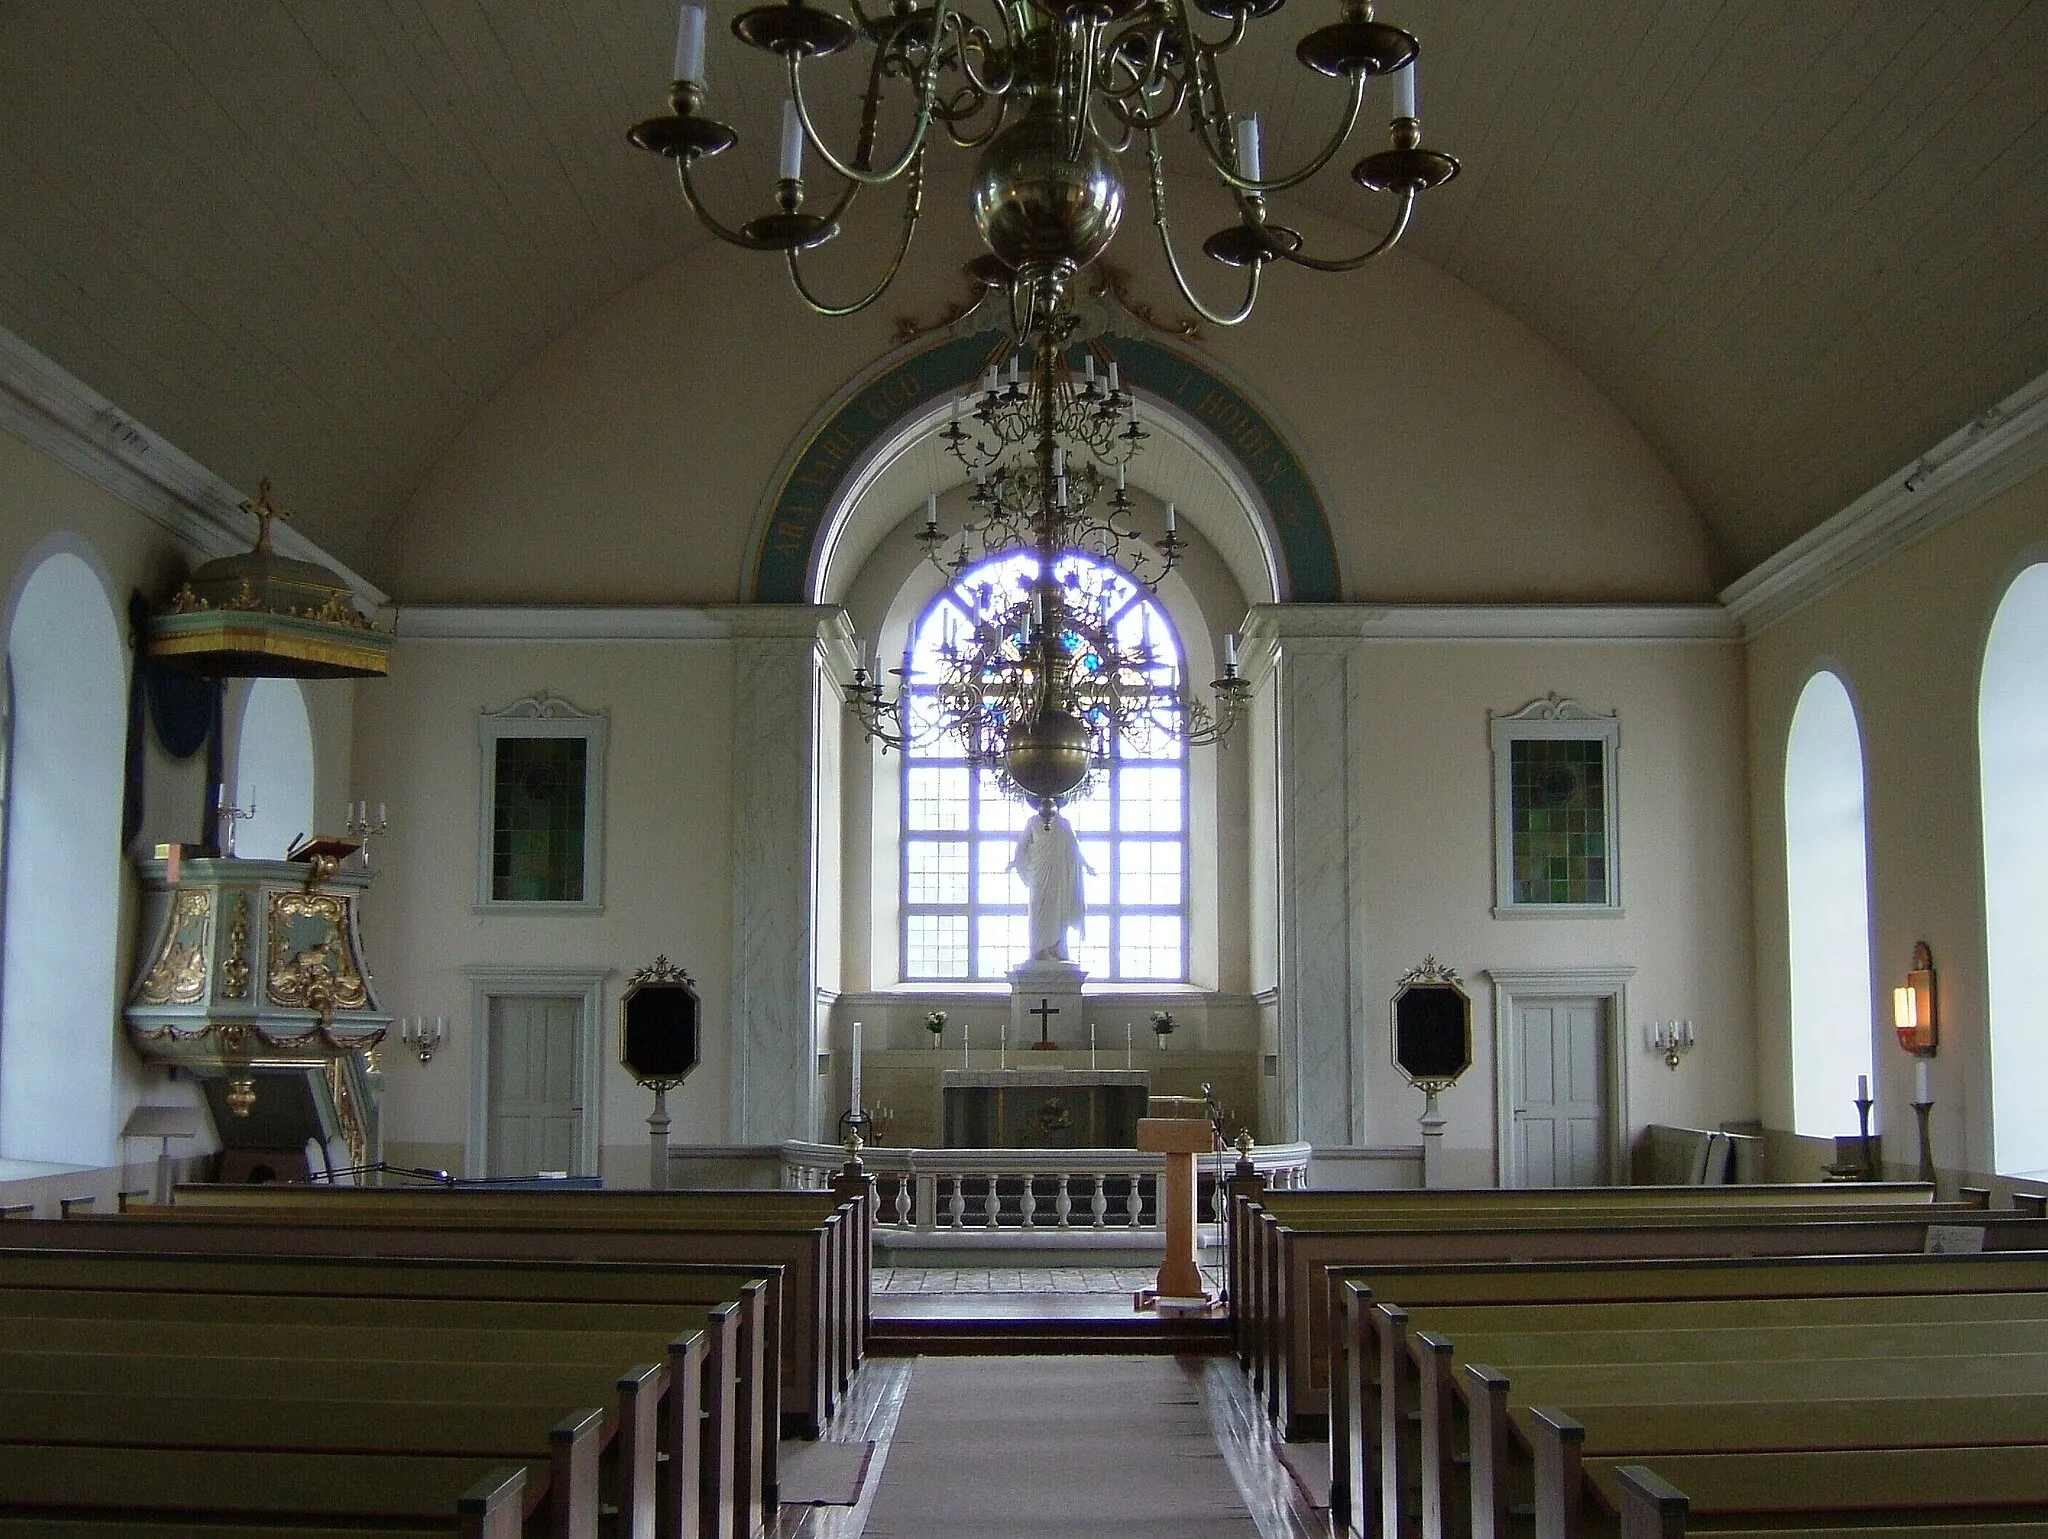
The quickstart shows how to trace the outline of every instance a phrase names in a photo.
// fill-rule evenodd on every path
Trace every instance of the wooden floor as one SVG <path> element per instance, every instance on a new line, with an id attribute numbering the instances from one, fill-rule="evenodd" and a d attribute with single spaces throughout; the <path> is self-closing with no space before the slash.
<path id="1" fill-rule="evenodd" d="M 1331 1539 L 1327 1514 L 1316 1509 L 1281 1460 L 1252 1390 L 1234 1359 L 1190 1356 L 1174 1359 L 1204 1411 L 1220 1458 L 1261 1539 Z M 914 1380 L 919 1360 L 875 1358 L 866 1364 L 826 1435 L 829 1439 L 853 1442 L 873 1440 L 877 1446 L 856 1506 L 783 1508 L 774 1539 L 860 1539 L 886 1472 L 889 1450 L 906 1396 Z M 982 1361 L 989 1395 L 1004 1396 L 1004 1366 L 1019 1360 L 991 1357 Z"/>

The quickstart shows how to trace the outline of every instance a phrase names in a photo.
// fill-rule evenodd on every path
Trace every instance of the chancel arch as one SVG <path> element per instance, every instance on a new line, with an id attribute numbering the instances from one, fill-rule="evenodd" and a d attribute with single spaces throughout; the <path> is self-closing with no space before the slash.
<path id="1" fill-rule="evenodd" d="M 122 852 L 120 847 L 126 665 L 114 603 L 96 553 L 75 538 L 57 535 L 25 562 L 5 631 L 12 706 L 7 755 L 4 957 L 0 957 L 0 1158 L 102 1166 L 112 1157 L 116 988 Z"/>
<path id="2" fill-rule="evenodd" d="M 1809 678 L 1793 714 L 1786 751 L 1783 800 L 1785 818 L 1794 1132 L 1823 1138 L 1858 1131 L 1854 1103 L 1858 1077 L 1871 1074 L 1873 1020 L 1864 749 L 1856 711 L 1841 677 L 1823 668 Z"/>
<path id="3" fill-rule="evenodd" d="M 2006 589 L 1990 629 L 1980 679 L 1978 714 L 1994 1167 L 1999 1175 L 2048 1179 L 2048 1124 L 2039 1111 L 2048 1088 L 2048 896 L 2048 560 L 2028 565 Z"/>

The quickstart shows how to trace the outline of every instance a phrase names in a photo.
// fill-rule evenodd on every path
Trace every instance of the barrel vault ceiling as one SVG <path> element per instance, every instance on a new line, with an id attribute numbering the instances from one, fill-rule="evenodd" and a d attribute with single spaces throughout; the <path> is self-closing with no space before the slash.
<path id="1" fill-rule="evenodd" d="M 376 577 L 383 536 L 451 439 L 525 360 L 616 294 L 700 241 L 658 165 L 623 145 L 622 127 L 660 105 L 674 21 L 670 0 L 0 0 L 0 322 L 237 486 L 270 474 L 292 489 L 305 532 Z M 1711 532 L 1725 579 L 1739 576 L 2048 365 L 2048 0 L 1911 0 L 1787 5 L 1781 0 L 1390 0 L 1379 12 L 1423 38 L 1422 107 L 1429 138 L 1464 159 L 1462 178 L 1424 202 L 1411 248 L 1521 319 L 1604 389 L 1664 457 Z M 1297 35 L 1335 14 L 1332 0 L 1293 0 L 1234 62 L 1241 102 L 1265 113 L 1269 167 L 1307 147 L 1329 113 L 1327 86 L 1292 60 Z M 724 27 L 738 0 L 714 0 L 714 103 L 760 142 L 774 75 L 735 61 Z M 1321 212 L 1357 219 L 1363 196 L 1340 180 L 1318 198 Z M 1156 256 L 1119 258 L 1157 285 Z"/>

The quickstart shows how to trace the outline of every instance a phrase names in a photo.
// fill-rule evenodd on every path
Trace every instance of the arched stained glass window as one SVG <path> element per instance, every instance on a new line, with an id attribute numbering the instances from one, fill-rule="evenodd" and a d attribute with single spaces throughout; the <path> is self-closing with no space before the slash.
<path id="1" fill-rule="evenodd" d="M 993 772 L 970 765 L 963 742 L 949 733 L 906 751 L 902 784 L 902 975 L 907 982 L 999 981 L 1027 955 L 1027 894 L 1009 864 L 1032 810 L 1001 791 Z M 1072 824 L 1091 872 L 1084 880 L 1087 916 L 1071 957 L 1096 981 L 1185 981 L 1188 970 L 1187 774 L 1184 746 L 1166 731 L 1127 736 L 1118 754 L 1062 811 Z M 937 708 L 934 683 L 945 671 L 945 649 L 971 633 L 978 617 L 1021 602 L 1039 567 L 1036 555 L 1019 551 L 984 562 L 942 588 L 913 627 L 909 651 L 909 707 L 921 724 L 933 724 Z M 1057 558 L 1053 575 L 1129 649 L 1148 645 L 1162 700 L 1178 686 L 1182 650 L 1169 619 L 1143 586 L 1115 567 L 1073 551 Z"/>

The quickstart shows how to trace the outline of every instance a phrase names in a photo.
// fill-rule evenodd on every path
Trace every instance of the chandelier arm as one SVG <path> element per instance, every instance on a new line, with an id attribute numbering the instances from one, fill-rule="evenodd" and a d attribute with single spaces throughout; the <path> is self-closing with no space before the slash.
<path id="1" fill-rule="evenodd" d="M 1217 176 L 1232 190 L 1242 193 L 1270 193 L 1288 190 L 1307 182 L 1323 170 L 1350 138 L 1361 114 L 1371 77 L 1362 72 L 1353 74 L 1350 98 L 1333 135 L 1328 139 L 1323 149 L 1301 169 L 1272 179 L 1248 179 L 1237 172 L 1235 129 L 1225 111 L 1216 122 L 1209 121 L 1208 115 L 1191 107 L 1191 118 L 1196 128 L 1196 138 Z M 1216 106 L 1222 106 L 1219 80 Z"/>
<path id="2" fill-rule="evenodd" d="M 1249 264 L 1245 298 L 1234 314 L 1212 310 L 1191 289 L 1172 244 L 1165 204 L 1163 156 L 1159 147 L 1157 131 L 1147 133 L 1155 223 L 1173 280 L 1183 300 L 1203 318 L 1218 326 L 1234 326 L 1246 320 L 1254 307 L 1264 262 L 1255 260 Z"/>
<path id="3" fill-rule="evenodd" d="M 1141 103 L 1153 88 L 1149 78 L 1139 78 L 1128 62 L 1118 58 L 1125 70 L 1131 70 L 1136 90 L 1121 93 L 1105 90 L 1104 99 L 1113 115 L 1130 130 L 1150 131 L 1166 125 L 1179 111 L 1187 96 L 1189 87 L 1186 76 L 1162 69 L 1158 77 L 1160 88 L 1171 85 L 1171 94 L 1165 106 L 1155 114 L 1133 109 L 1126 104 L 1134 95 Z"/>
<path id="4" fill-rule="evenodd" d="M 712 214 L 695 189 L 691 176 L 692 156 L 679 156 L 675 162 L 680 188 L 686 204 L 708 231 L 720 240 L 743 249 L 767 252 L 781 252 L 790 249 L 786 244 L 775 241 L 758 240 L 723 224 Z M 855 186 L 849 184 L 822 228 L 829 230 L 835 225 L 838 217 L 850 207 Z"/>
<path id="5" fill-rule="evenodd" d="M 1190 12 L 1192 6 L 1176 5 L 1171 8 L 1173 22 L 1177 23 L 1177 32 L 1187 51 L 1187 56 L 1192 59 L 1199 55 L 1213 56 L 1232 51 L 1242 44 L 1247 34 L 1251 18 L 1251 9 L 1247 7 L 1239 10 L 1233 15 L 1229 32 L 1222 38 L 1214 42 L 1201 38 L 1195 31 Z"/>
<path id="6" fill-rule="evenodd" d="M 877 283 L 866 295 L 850 303 L 835 304 L 822 300 L 813 293 L 802 275 L 799 262 L 800 252 L 794 249 L 785 252 L 786 264 L 793 286 L 808 305 L 820 314 L 829 318 L 842 318 L 858 313 L 873 304 L 890 286 L 903 264 L 921 211 L 922 177 L 922 156 L 921 152 L 906 182 L 906 195 L 901 237 L 893 257 Z M 849 184 L 847 202 L 858 184 Z"/>
<path id="7" fill-rule="evenodd" d="M 1275 257 L 1318 272 L 1339 273 L 1352 271 L 1390 250 L 1403 236 L 1410 222 L 1419 189 L 1411 186 L 1401 192 L 1401 205 L 1392 226 L 1380 241 L 1358 256 L 1337 260 L 1312 258 L 1274 242 L 1265 235 L 1262 225 L 1247 217 L 1247 227 L 1260 237 L 1267 250 Z"/>
<path id="8" fill-rule="evenodd" d="M 925 64 L 916 120 L 902 154 L 885 170 L 879 172 L 846 163 L 827 146 L 811 118 L 801 87 L 801 55 L 793 51 L 787 57 L 790 91 L 806 141 L 832 171 L 845 179 L 871 185 L 889 182 L 904 174 L 925 142 L 931 123 L 939 73 L 939 40 L 952 17 L 951 0 L 936 0 L 936 14 L 933 26 L 933 46 Z M 882 61 L 879 53 L 871 77 L 870 97 L 865 106 L 871 109 L 876 99 L 874 81 Z M 861 149 L 855 160 L 870 159 L 865 120 Z"/>
<path id="9" fill-rule="evenodd" d="M 989 96 L 999 99 L 1007 97 L 1015 83 L 1016 74 L 1014 57 L 1003 60 L 1006 66 L 1000 78 L 992 77 L 985 79 L 972 62 L 972 55 L 978 51 L 985 60 L 997 57 L 993 34 L 977 23 L 970 23 L 956 12 L 954 18 L 959 39 L 956 57 L 965 78 L 977 89 Z"/>
<path id="10" fill-rule="evenodd" d="M 1081 109 L 1070 114 L 1071 124 L 1068 135 L 1068 159 L 1078 159 L 1091 131 L 1092 97 L 1096 75 L 1095 54 L 1104 26 L 1100 19 L 1081 19 L 1070 24 L 1085 33 L 1074 50 L 1078 79 L 1075 83 L 1075 100 Z"/>

